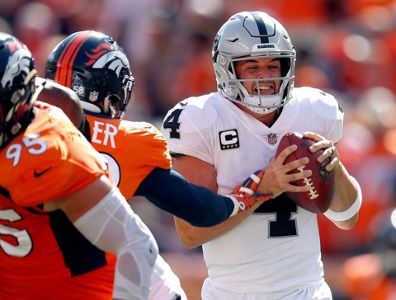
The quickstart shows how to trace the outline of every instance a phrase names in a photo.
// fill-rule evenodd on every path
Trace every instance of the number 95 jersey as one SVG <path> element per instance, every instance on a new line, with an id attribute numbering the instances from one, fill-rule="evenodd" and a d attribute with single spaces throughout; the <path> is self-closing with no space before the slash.
<path id="1" fill-rule="evenodd" d="M 175 106 L 165 117 L 162 130 L 168 141 L 171 153 L 179 153 L 199 158 L 215 167 L 219 194 L 227 195 L 240 181 L 259 169 L 263 169 L 274 156 L 281 137 L 288 131 L 313 131 L 335 142 L 341 138 L 343 114 L 335 98 L 317 89 L 305 88 L 295 88 L 293 97 L 285 107 L 276 121 L 270 128 L 243 111 L 219 93 L 213 93 L 204 96 L 189 98 Z M 210 283 L 217 288 L 240 293 L 269 293 L 312 286 L 323 282 L 323 270 L 320 251 L 320 245 L 316 215 L 297 206 L 288 198 L 281 196 L 264 203 L 250 216 L 235 228 L 203 245 L 204 258 L 208 269 Z"/>
<path id="2" fill-rule="evenodd" d="M 1 167 L 0 188 L 0 299 L 5 300 L 13 299 L 36 300 L 56 299 L 61 300 L 111 299 L 113 288 L 115 257 L 105 253 L 94 246 L 80 234 L 62 211 L 45 212 L 41 211 L 41 204 L 58 199 L 84 187 L 100 176 L 107 175 L 107 167 L 101 157 L 71 123 L 60 109 L 41 103 L 36 103 L 34 119 L 27 129 L 16 137 L 4 148 L 0 151 L 0 163 Z"/>

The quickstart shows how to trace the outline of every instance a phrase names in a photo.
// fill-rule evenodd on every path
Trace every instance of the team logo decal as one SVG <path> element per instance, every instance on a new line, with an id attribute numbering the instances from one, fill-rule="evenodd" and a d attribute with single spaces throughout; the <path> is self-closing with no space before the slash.
<path id="1" fill-rule="evenodd" d="M 267 135 L 267 139 L 269 144 L 273 145 L 277 143 L 277 138 L 276 134 L 272 133 L 271 133 Z"/>
<path id="2" fill-rule="evenodd" d="M 30 70 L 30 57 L 31 57 L 30 53 L 27 49 L 21 48 L 16 45 L 10 45 L 9 47 L 12 54 L 9 58 L 7 64 L 6 69 L 3 76 L 1 80 L 1 86 L 4 88 L 11 86 L 15 78 L 22 74 L 22 73 L 29 74 Z"/>
<path id="3" fill-rule="evenodd" d="M 95 49 L 91 50 L 90 49 L 90 53 L 86 52 L 86 54 L 89 59 L 84 65 L 91 66 L 101 57 L 105 54 L 113 50 L 111 46 L 106 44 L 99 44 Z"/>
<path id="4" fill-rule="evenodd" d="M 85 89 L 82 83 L 82 82 L 81 78 L 77 75 L 73 77 L 72 82 L 72 88 L 78 95 L 79 96 L 85 96 Z"/>
<path id="5" fill-rule="evenodd" d="M 97 101 L 99 94 L 97 91 L 92 91 L 91 93 L 90 91 L 89 97 L 89 101 L 93 102 Z"/>
<path id="6" fill-rule="evenodd" d="M 220 131 L 219 134 L 220 146 L 221 150 L 225 150 L 239 148 L 239 140 L 238 133 L 236 129 L 229 129 L 231 130 Z"/>
<path id="7" fill-rule="evenodd" d="M 100 69 L 106 67 L 112 70 L 119 76 L 122 69 L 130 66 L 126 55 L 119 51 L 114 51 L 110 45 L 103 44 L 92 50 L 93 54 L 86 53 L 90 60 L 85 64 L 94 68 L 98 68 Z"/>

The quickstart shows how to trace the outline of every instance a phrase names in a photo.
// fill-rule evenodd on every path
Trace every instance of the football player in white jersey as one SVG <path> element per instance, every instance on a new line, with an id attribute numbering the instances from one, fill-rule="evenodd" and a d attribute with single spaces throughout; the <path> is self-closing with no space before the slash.
<path id="1" fill-rule="evenodd" d="M 231 17 L 220 29 L 214 41 L 212 56 L 219 91 L 202 96 L 185 99 L 170 110 L 164 119 L 162 130 L 169 142 L 170 149 L 174 156 L 174 168 L 193 183 L 207 187 L 221 194 L 227 194 L 235 184 L 257 169 L 265 168 L 264 189 L 257 192 L 274 194 L 275 198 L 262 204 L 258 204 L 242 214 L 210 228 L 196 228 L 180 219 L 175 220 L 180 239 L 188 247 L 202 246 L 209 277 L 205 281 L 202 290 L 202 299 L 218 300 L 229 299 L 237 300 L 282 299 L 294 300 L 321 299 L 332 299 L 331 291 L 324 279 L 316 214 L 310 212 L 299 207 L 286 197 L 284 192 L 294 190 L 282 159 L 274 157 L 280 139 L 288 131 L 301 132 L 316 141 L 310 151 L 325 150 L 318 160 L 322 161 L 331 157 L 325 169 L 335 171 L 335 194 L 330 208 L 325 214 L 339 228 L 349 230 L 356 224 L 362 198 L 359 184 L 348 172 L 340 160 L 334 145 L 342 138 L 343 113 L 334 97 L 320 90 L 306 87 L 294 88 L 295 51 L 287 31 L 278 21 L 263 12 L 240 12 Z"/>

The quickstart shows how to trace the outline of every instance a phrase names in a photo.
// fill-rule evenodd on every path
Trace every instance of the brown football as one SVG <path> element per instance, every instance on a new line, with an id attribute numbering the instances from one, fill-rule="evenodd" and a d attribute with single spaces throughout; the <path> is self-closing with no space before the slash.
<path id="1" fill-rule="evenodd" d="M 324 213 L 329 207 L 334 194 L 334 186 L 335 180 L 334 171 L 328 172 L 325 168 L 330 159 L 328 159 L 321 163 L 317 162 L 317 158 L 324 150 L 319 150 L 314 153 L 310 152 L 309 147 L 316 142 L 304 137 L 301 133 L 293 132 L 288 132 L 281 139 L 277 149 L 276 156 L 288 146 L 295 144 L 298 148 L 285 159 L 285 164 L 304 157 L 309 157 L 309 163 L 303 167 L 312 170 L 312 176 L 305 179 L 292 182 L 295 184 L 300 186 L 307 185 L 311 186 L 309 192 L 301 192 L 297 193 L 293 192 L 287 192 L 288 197 L 301 207 L 309 211 L 316 213 Z M 299 172 L 299 170 L 295 169 L 289 173 Z"/>

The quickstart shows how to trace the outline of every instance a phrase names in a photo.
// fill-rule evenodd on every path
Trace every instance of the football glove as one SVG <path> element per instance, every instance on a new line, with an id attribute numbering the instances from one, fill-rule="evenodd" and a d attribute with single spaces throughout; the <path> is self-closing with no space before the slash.
<path id="1" fill-rule="evenodd" d="M 263 202 L 269 200 L 273 198 L 273 194 L 254 194 L 260 182 L 264 175 L 264 170 L 259 170 L 254 173 L 247 178 L 243 183 L 236 186 L 230 194 L 226 195 L 228 197 L 233 201 L 235 205 L 234 210 L 230 216 L 233 216 L 241 212 L 246 210 L 252 206 L 257 202 Z"/>

